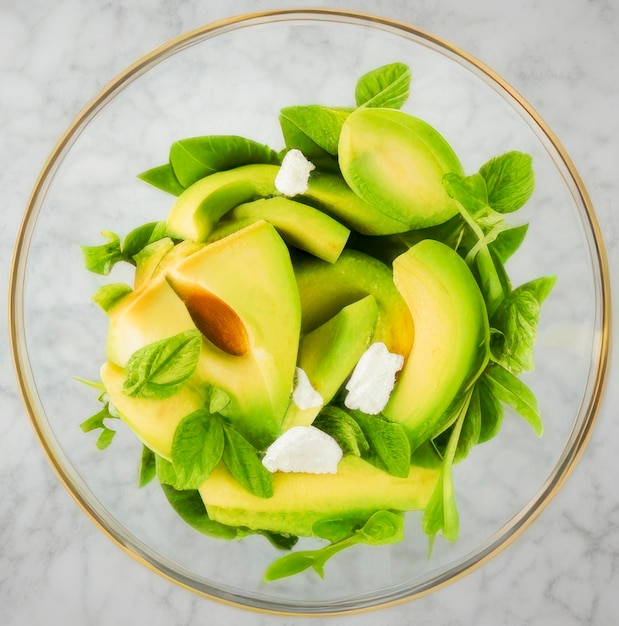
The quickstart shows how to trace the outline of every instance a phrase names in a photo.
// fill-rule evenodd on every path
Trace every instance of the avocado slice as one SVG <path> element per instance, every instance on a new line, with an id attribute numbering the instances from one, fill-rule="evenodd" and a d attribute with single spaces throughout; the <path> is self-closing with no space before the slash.
<path id="1" fill-rule="evenodd" d="M 303 259 L 295 265 L 295 270 L 302 308 L 302 333 L 306 334 L 316 329 L 337 314 L 344 307 L 369 295 L 374 295 L 378 308 L 378 316 L 372 341 L 382 341 L 391 352 L 405 356 L 409 353 L 413 342 L 414 331 L 413 322 L 409 309 L 394 283 L 391 270 L 384 264 L 376 259 L 361 252 L 345 249 L 335 263 L 331 264 L 312 258 Z"/>
<path id="2" fill-rule="evenodd" d="M 328 262 L 335 262 L 346 244 L 350 233 L 349 229 L 324 213 L 312 207 L 283 196 L 277 196 L 270 198 L 260 199 L 239 205 L 230 211 L 211 234 L 210 240 L 216 240 L 256 221 L 263 220 L 272 224 L 287 244 L 309 253 Z"/>
<path id="3" fill-rule="evenodd" d="M 218 465 L 199 490 L 208 514 L 211 519 L 227 525 L 248 527 L 255 530 L 266 530 L 300 536 L 313 536 L 313 525 L 318 521 L 341 518 L 366 520 L 374 511 L 385 509 L 404 511 L 422 509 L 426 506 L 438 478 L 438 471 L 412 466 L 408 478 L 397 478 L 380 470 L 358 457 L 346 456 L 339 462 L 337 474 L 273 473 L 273 496 L 269 498 L 260 498 L 249 493 L 230 475 L 223 464 Z"/>
<path id="4" fill-rule="evenodd" d="M 152 277 L 161 260 L 175 247 L 172 238 L 166 237 L 153 242 L 143 248 L 140 252 L 135 255 L 136 269 L 134 279 L 134 290 L 138 290 L 146 284 Z"/>
<path id="5" fill-rule="evenodd" d="M 370 295 L 345 307 L 331 319 L 303 337 L 300 342 L 297 361 L 298 365 L 306 374 L 313 388 L 322 396 L 324 405 L 331 400 L 348 377 L 370 343 L 374 332 L 378 316 L 378 307 L 375 298 Z M 302 409 L 291 401 L 283 421 L 282 431 L 295 426 L 303 426 L 310 425 L 322 407 Z"/>
<path id="6" fill-rule="evenodd" d="M 362 107 L 354 111 L 344 122 L 339 141 L 339 163 L 343 178 L 359 197 L 385 215 L 409 225 L 404 230 L 433 226 L 444 222 L 456 214 L 458 210 L 454 200 L 449 197 L 442 184 L 443 175 L 452 172 L 464 176 L 462 166 L 457 156 L 445 139 L 427 122 L 396 109 Z"/>
<path id="7" fill-rule="evenodd" d="M 489 359 L 489 325 L 485 303 L 477 283 L 465 262 L 453 249 L 435 240 L 424 240 L 411 247 L 408 251 L 396 258 L 393 264 L 394 281 L 409 307 L 415 327 L 415 340 L 384 412 L 385 416 L 402 424 L 406 429 L 413 451 L 424 441 L 440 432 L 446 425 L 445 420 L 449 418 L 448 408 L 459 393 L 470 385 L 484 368 Z"/>
<path id="8" fill-rule="evenodd" d="M 266 164 L 250 164 L 214 173 L 199 180 L 185 190 L 177 199 L 171 209 L 166 221 L 166 230 L 171 237 L 202 242 L 206 241 L 216 222 L 226 213 L 239 204 L 263 197 L 269 197 L 278 193 L 275 187 L 275 178 L 280 168 L 276 165 Z"/>

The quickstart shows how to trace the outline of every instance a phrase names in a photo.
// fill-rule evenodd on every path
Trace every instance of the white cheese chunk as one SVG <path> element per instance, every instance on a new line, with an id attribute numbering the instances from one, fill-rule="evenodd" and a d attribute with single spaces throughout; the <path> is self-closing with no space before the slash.
<path id="1" fill-rule="evenodd" d="M 285 432 L 273 442 L 267 450 L 262 462 L 269 472 L 290 472 L 320 474 L 333 474 L 337 472 L 337 466 L 342 456 L 342 450 L 334 439 L 322 431 L 313 426 L 295 426 Z"/>
<path id="2" fill-rule="evenodd" d="M 297 149 L 291 149 L 284 157 L 279 171 L 275 179 L 275 187 L 281 193 L 287 196 L 293 196 L 305 193 L 308 187 L 308 182 L 311 171 L 316 167 L 309 161 L 305 157 L 301 151 Z"/>
<path id="3" fill-rule="evenodd" d="M 376 342 L 367 349 L 357 364 L 345 388 L 349 392 L 345 400 L 345 406 L 351 409 L 358 409 L 368 414 L 374 415 L 380 413 L 386 405 L 395 384 L 395 375 L 403 367 L 404 359 L 401 355 L 390 352 L 384 343 Z"/>
<path id="4" fill-rule="evenodd" d="M 323 402 L 324 402 L 322 396 L 313 387 L 307 375 L 303 369 L 297 367 L 295 371 L 295 385 L 292 396 L 297 407 L 301 409 L 308 409 L 322 406 Z"/>

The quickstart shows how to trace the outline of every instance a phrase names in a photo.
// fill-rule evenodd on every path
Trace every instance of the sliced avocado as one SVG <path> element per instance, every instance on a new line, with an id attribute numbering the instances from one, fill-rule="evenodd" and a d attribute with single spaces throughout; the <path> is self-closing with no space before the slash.
<path id="1" fill-rule="evenodd" d="M 413 342 L 414 328 L 410 312 L 404 300 L 394 284 L 392 273 L 388 267 L 374 258 L 360 252 L 346 249 L 335 263 L 331 264 L 312 258 L 303 259 L 294 266 L 301 300 L 302 316 L 302 333 L 306 334 L 314 330 L 337 314 L 342 308 L 369 295 L 374 295 L 378 306 L 378 319 L 372 340 L 384 342 L 391 352 L 405 356 L 409 353 Z"/>
<path id="2" fill-rule="evenodd" d="M 297 286 L 287 247 L 272 225 L 261 221 L 199 250 L 166 272 L 166 279 L 175 291 L 186 314 L 207 338 L 198 363 L 197 374 L 199 378 L 225 391 L 231 398 L 229 417 L 240 431 L 258 446 L 266 445 L 279 434 L 293 385 L 299 339 L 301 310 Z"/>
<path id="3" fill-rule="evenodd" d="M 261 220 L 271 223 L 288 244 L 329 262 L 337 260 L 347 241 L 350 233 L 349 229 L 319 210 L 283 196 L 277 196 L 266 199 L 261 199 L 239 205 L 229 212 L 226 217 L 211 235 L 211 240 L 218 239 L 242 226 Z"/>
<path id="4" fill-rule="evenodd" d="M 250 494 L 231 476 L 222 463 L 215 469 L 199 490 L 210 518 L 223 524 L 248 527 L 257 530 L 267 530 L 299 536 L 313 536 L 312 526 L 318 521 L 336 518 L 366 518 L 377 510 L 387 509 L 402 511 L 422 509 L 426 506 L 438 478 L 438 471 L 412 466 L 408 478 L 397 478 L 384 472 L 355 456 L 346 456 L 339 462 L 337 474 L 273 473 L 273 497 L 264 499 Z"/>
<path id="5" fill-rule="evenodd" d="M 404 230 L 431 226 L 445 222 L 457 213 L 457 206 L 444 189 L 442 182 L 443 176 L 448 172 L 464 175 L 460 161 L 446 140 L 428 123 L 399 110 L 382 108 L 359 108 L 348 117 L 343 125 L 339 141 L 339 162 L 343 177 L 358 196 L 384 214 L 408 225 Z"/>
<path id="6" fill-rule="evenodd" d="M 170 252 L 174 246 L 173 240 L 166 236 L 165 238 L 155 241 L 147 245 L 141 251 L 135 255 L 136 268 L 134 280 L 134 290 L 138 290 L 146 284 L 152 277 L 162 258 Z"/>
<path id="7" fill-rule="evenodd" d="M 310 175 L 307 191 L 298 198 L 318 208 L 357 232 L 368 235 L 383 235 L 403 232 L 409 230 L 408 222 L 389 215 L 382 211 L 379 207 L 367 202 L 354 192 L 339 174 L 316 171 Z"/>
<path id="8" fill-rule="evenodd" d="M 489 327 L 486 307 L 478 285 L 465 262 L 453 249 L 436 240 L 425 240 L 412 247 L 393 262 L 394 280 L 410 309 L 415 327 L 415 341 L 383 414 L 389 418 L 402 424 L 406 429 L 413 451 L 426 439 L 437 434 L 446 426 L 444 422 L 445 412 L 459 392 L 471 384 L 488 362 Z"/>
<path id="9" fill-rule="evenodd" d="M 374 332 L 378 316 L 378 307 L 374 296 L 368 296 L 345 307 L 331 319 L 303 337 L 300 342 L 297 364 L 306 374 L 313 387 L 321 396 L 325 404 L 331 400 L 348 377 L 369 345 Z M 294 426 L 310 425 L 322 407 L 301 409 L 291 401 L 286 414 L 282 429 L 286 430 Z"/>
<path id="10" fill-rule="evenodd" d="M 111 401 L 123 420 L 146 446 L 162 457 L 170 461 L 173 434 L 179 422 L 189 414 L 205 405 L 207 387 L 192 378 L 173 396 L 157 400 L 129 397 L 122 390 L 126 375 L 124 369 L 108 361 L 100 368 L 101 379 Z"/>
<path id="11" fill-rule="evenodd" d="M 168 216 L 166 223 L 167 232 L 171 237 L 201 242 L 206 241 L 216 222 L 226 213 L 239 204 L 263 197 L 267 197 L 277 194 L 274 181 L 280 168 L 276 165 L 266 164 L 250 164 L 215 173 L 199 180 L 185 190 L 176 200 Z"/>

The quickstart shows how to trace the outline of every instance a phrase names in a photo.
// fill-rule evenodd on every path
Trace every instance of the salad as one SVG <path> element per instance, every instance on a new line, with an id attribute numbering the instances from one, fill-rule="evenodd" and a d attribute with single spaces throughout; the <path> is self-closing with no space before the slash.
<path id="1" fill-rule="evenodd" d="M 99 410 L 80 425 L 84 432 L 98 431 L 97 448 L 106 449 L 115 436 L 114 420 L 122 419 L 144 445 L 139 465 L 139 487 L 158 482 L 175 511 L 199 532 L 228 541 L 259 533 L 284 552 L 264 573 L 269 581 L 312 569 L 322 577 L 327 560 L 356 543 L 378 545 L 402 541 L 405 513 L 419 509 L 431 549 L 437 534 L 453 542 L 460 531 L 452 468 L 500 430 L 506 405 L 527 421 L 538 436 L 543 430 L 535 396 L 519 376 L 534 368 L 533 351 L 541 305 L 554 285 L 555 277 L 539 277 L 513 287 L 505 265 L 526 237 L 527 224 L 511 225 L 507 218 L 527 203 L 534 189 L 532 158 L 517 150 L 494 156 L 468 175 L 448 142 L 433 126 L 401 109 L 409 97 L 411 74 L 407 65 L 395 62 L 362 75 L 348 109 L 313 104 L 284 107 L 278 115 L 285 148 L 277 149 L 237 135 L 214 135 L 181 139 L 171 145 L 168 162 L 140 174 L 138 178 L 171 195 L 167 219 L 138 225 L 124 236 L 105 230 L 103 244 L 81 246 L 87 270 L 107 276 L 118 262 L 135 266 L 134 283 L 106 282 L 92 297 L 110 319 L 100 381 L 83 381 L 99 390 Z M 321 549 L 301 550 L 304 536 L 325 540 Z"/>

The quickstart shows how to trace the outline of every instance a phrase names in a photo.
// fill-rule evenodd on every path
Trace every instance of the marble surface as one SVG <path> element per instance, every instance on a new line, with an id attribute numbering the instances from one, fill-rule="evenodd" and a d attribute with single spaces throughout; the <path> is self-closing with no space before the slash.
<path id="1" fill-rule="evenodd" d="M 120 551 L 88 520 L 56 478 L 38 444 L 17 391 L 7 336 L 3 331 L 0 354 L 0 477 L 3 489 L 0 508 L 0 621 L 7 626 L 34 626 L 47 623 L 88 625 L 159 624 L 352 624 L 539 625 L 613 624 L 619 611 L 619 495 L 617 488 L 619 425 L 619 392 L 613 383 L 614 365 L 602 408 L 586 453 L 554 500 L 516 542 L 478 570 L 436 592 L 406 604 L 363 615 L 299 619 L 256 614 L 204 599 L 161 578 Z M 510 82 L 536 109 L 561 140 L 586 183 L 602 227 L 608 251 L 613 289 L 617 280 L 619 220 L 614 205 L 618 196 L 619 79 L 618 74 L 619 6 L 611 0 L 572 0 L 562 4 L 532 0 L 510 3 L 491 0 L 345 1 L 315 2 L 311 6 L 353 9 L 403 20 L 445 38 L 483 61 Z M 76 114 L 104 85 L 128 65 L 172 37 L 219 18 L 266 9 L 307 7 L 307 3 L 241 0 L 217 3 L 158 0 L 112 0 L 103 4 L 73 0 L 0 0 L 0 281 L 6 294 L 13 246 L 27 198 L 46 157 Z M 7 328 L 6 305 L 0 314 L 3 330 Z"/>

